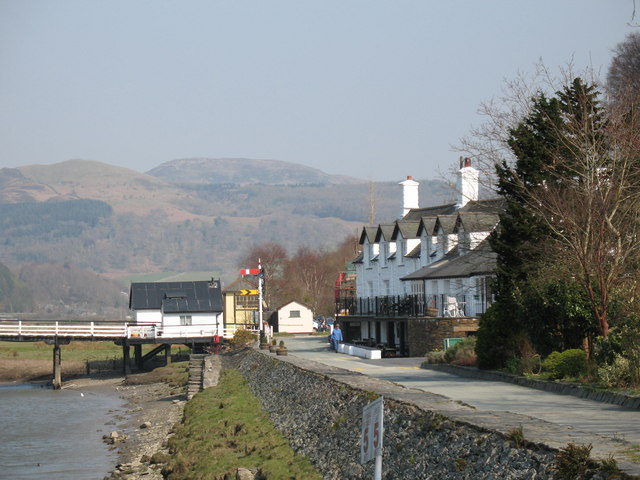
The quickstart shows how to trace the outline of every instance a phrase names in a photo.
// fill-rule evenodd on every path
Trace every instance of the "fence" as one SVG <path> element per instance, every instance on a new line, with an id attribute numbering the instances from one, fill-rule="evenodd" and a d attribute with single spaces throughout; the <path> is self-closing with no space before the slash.
<path id="1" fill-rule="evenodd" d="M 490 303 L 478 296 L 464 295 L 456 296 L 441 294 L 439 295 L 406 295 L 367 297 L 353 298 L 355 297 L 339 298 L 336 302 L 336 312 L 340 315 L 389 317 L 452 317 L 477 316 L 485 312 Z"/>

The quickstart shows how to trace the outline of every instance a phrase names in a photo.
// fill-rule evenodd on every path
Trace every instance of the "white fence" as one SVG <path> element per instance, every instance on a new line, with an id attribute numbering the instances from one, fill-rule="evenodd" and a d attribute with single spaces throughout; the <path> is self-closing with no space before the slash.
<path id="1" fill-rule="evenodd" d="M 219 329 L 216 325 L 176 326 L 161 327 L 154 324 L 143 325 L 139 324 L 91 322 L 66 322 L 54 321 L 50 322 L 18 321 L 0 321 L 0 338 L 16 336 L 29 337 L 52 337 L 56 336 L 110 338 L 138 338 L 145 339 L 213 337 L 216 333 L 226 338 L 232 338 L 237 330 L 235 327 Z M 257 330 L 251 332 L 257 334 Z"/>

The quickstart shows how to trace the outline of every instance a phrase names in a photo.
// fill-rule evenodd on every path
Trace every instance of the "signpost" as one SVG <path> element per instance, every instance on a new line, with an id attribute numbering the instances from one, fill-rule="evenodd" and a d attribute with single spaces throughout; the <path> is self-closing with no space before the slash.
<path id="1" fill-rule="evenodd" d="M 381 480 L 382 462 L 383 434 L 383 396 L 370 403 L 363 408 L 362 419 L 361 444 L 361 458 L 360 463 L 363 465 L 375 457 L 375 465 L 374 480 Z"/>
<path id="2" fill-rule="evenodd" d="M 259 294 L 259 331 L 263 333 L 263 314 L 262 301 L 263 289 L 264 273 L 262 267 L 261 261 L 259 258 L 258 263 L 258 268 L 244 269 L 240 270 L 240 275 L 258 275 L 258 290 L 251 289 L 249 290 L 241 290 L 240 295 L 252 295 Z"/>

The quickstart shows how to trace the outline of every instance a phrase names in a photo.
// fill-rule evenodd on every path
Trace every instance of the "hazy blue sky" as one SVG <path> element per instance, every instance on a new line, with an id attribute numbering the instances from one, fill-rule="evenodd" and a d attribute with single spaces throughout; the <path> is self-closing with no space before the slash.
<path id="1" fill-rule="evenodd" d="M 275 159 L 308 165 L 332 173 L 377 180 L 400 180 L 410 174 L 417 178 L 433 178 L 453 165 L 460 154 L 451 149 L 480 119 L 476 112 L 480 103 L 498 94 L 505 79 L 516 77 L 517 71 L 530 71 L 540 58 L 553 69 L 573 59 L 576 68 L 591 65 L 605 76 L 611 57 L 611 50 L 630 30 L 633 0 L 288 0 L 164 1 L 122 0 L 0 0 L 0 167 L 55 163 L 74 158 L 95 160 L 143 172 L 172 159 L 194 157 L 237 157 Z"/>

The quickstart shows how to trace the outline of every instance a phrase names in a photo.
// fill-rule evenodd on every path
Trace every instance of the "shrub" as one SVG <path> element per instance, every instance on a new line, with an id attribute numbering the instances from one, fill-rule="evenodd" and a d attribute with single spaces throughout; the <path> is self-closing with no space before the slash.
<path id="1" fill-rule="evenodd" d="M 612 362 L 598 367 L 597 372 L 597 378 L 602 384 L 608 387 L 625 387 L 631 384 L 631 374 L 630 363 L 628 359 L 619 355 L 614 357 Z"/>
<path id="2" fill-rule="evenodd" d="M 585 352 L 580 349 L 572 349 L 562 352 L 553 352 L 543 361 L 542 366 L 543 370 L 550 379 L 577 378 L 585 376 L 588 371 L 588 366 Z"/>
<path id="3" fill-rule="evenodd" d="M 233 337 L 230 341 L 233 345 L 238 346 L 246 345 L 255 342 L 257 338 L 255 334 L 248 330 L 241 329 L 236 331 Z"/>
<path id="4" fill-rule="evenodd" d="M 441 364 L 445 363 L 445 359 L 444 356 L 445 352 L 443 351 L 434 351 L 426 354 L 424 363 L 427 364 Z"/>
<path id="5" fill-rule="evenodd" d="M 592 449 L 592 445 L 577 445 L 573 443 L 569 443 L 566 447 L 561 448 L 554 463 L 554 467 L 558 474 L 558 478 L 565 479 L 584 479 L 593 462 L 590 458 L 590 454 Z"/>
<path id="6" fill-rule="evenodd" d="M 623 387 L 636 387 L 640 385 L 640 319 L 633 315 L 627 317 L 619 324 L 612 328 L 609 337 L 605 339 L 600 337 L 596 340 L 594 358 L 598 366 L 597 374 L 599 378 L 605 385 Z"/>
<path id="7" fill-rule="evenodd" d="M 475 365 L 476 361 L 475 347 L 476 347 L 476 337 L 467 337 L 457 343 L 445 351 L 444 355 L 444 359 L 446 363 L 458 365 L 467 365 L 465 366 Z"/>
<path id="8" fill-rule="evenodd" d="M 525 444 L 525 439 L 522 424 L 520 426 L 509 431 L 507 434 L 508 439 L 512 442 L 515 448 L 522 448 Z"/>

